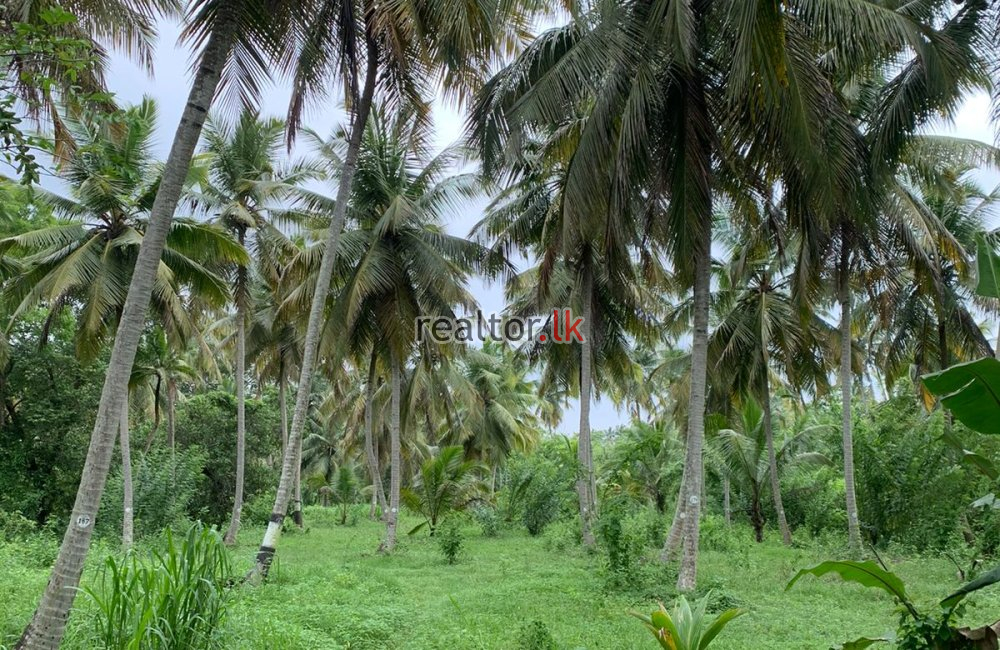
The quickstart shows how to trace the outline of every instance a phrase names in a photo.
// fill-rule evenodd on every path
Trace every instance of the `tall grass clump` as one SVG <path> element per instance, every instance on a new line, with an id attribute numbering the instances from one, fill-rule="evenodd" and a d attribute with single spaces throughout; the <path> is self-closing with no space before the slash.
<path id="1" fill-rule="evenodd" d="M 82 590 L 96 606 L 92 614 L 94 647 L 152 650 L 208 649 L 221 646 L 220 628 L 225 619 L 229 596 L 226 583 L 232 573 L 228 553 L 218 532 L 197 523 L 191 527 L 179 545 L 167 530 L 165 551 L 144 555 L 132 551 L 122 558 L 108 557 L 96 588 Z"/>

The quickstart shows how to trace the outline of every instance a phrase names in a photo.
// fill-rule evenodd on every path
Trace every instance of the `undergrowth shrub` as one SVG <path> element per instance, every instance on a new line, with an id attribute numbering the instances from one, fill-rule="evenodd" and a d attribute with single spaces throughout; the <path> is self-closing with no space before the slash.
<path id="1" fill-rule="evenodd" d="M 440 549 L 448 564 L 456 564 L 461 553 L 464 541 L 464 535 L 455 517 L 450 517 L 438 526 L 435 537 L 436 538 Z"/>
<path id="2" fill-rule="evenodd" d="M 534 620 L 521 626 L 517 644 L 517 650 L 557 650 L 558 647 L 551 633 L 545 623 L 539 620 Z"/>
<path id="3" fill-rule="evenodd" d="M 544 535 L 544 540 L 545 546 L 548 550 L 560 552 L 579 546 L 582 540 L 579 519 L 564 517 L 550 524 L 546 529 Z"/>
<path id="4" fill-rule="evenodd" d="M 482 531 L 484 537 L 498 537 L 501 525 L 501 519 L 496 509 L 490 506 L 481 506 L 473 509 L 471 512 L 473 518 L 479 525 Z"/>
<path id="5" fill-rule="evenodd" d="M 154 447 L 146 454 L 134 454 L 139 457 L 133 462 L 133 492 L 134 534 L 138 538 L 156 535 L 165 528 L 185 531 L 189 526 L 188 509 L 204 480 L 202 472 L 205 464 L 205 454 L 197 447 L 172 451 L 168 448 Z M 106 488 L 102 497 L 101 516 L 97 518 L 98 534 L 110 537 L 120 537 L 122 525 L 123 479 L 120 465 L 109 475 Z"/>
<path id="6" fill-rule="evenodd" d="M 605 564 L 609 585 L 615 588 L 635 584 L 646 549 L 650 542 L 650 535 L 647 518 L 636 508 L 634 503 L 624 497 L 616 497 L 605 502 L 595 526 L 595 530 L 605 557 Z"/>
<path id="7" fill-rule="evenodd" d="M 93 647 L 133 650 L 207 650 L 222 646 L 221 626 L 225 618 L 230 597 L 226 584 L 232 574 L 228 553 L 218 532 L 198 524 L 192 527 L 179 545 L 168 530 L 166 548 L 162 553 L 155 551 L 146 556 L 131 551 L 122 558 L 108 557 L 95 587 L 82 590 L 95 607 L 91 613 Z"/>

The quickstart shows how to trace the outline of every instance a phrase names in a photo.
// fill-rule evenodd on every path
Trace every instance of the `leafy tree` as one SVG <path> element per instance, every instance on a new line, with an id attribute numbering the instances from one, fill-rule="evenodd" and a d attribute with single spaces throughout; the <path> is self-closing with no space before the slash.
<path id="1" fill-rule="evenodd" d="M 687 463 L 666 556 L 682 541 L 684 550 L 678 586 L 685 591 L 695 587 L 702 476 L 713 211 L 716 201 L 765 200 L 770 185 L 780 177 L 789 201 L 831 214 L 857 188 L 860 153 L 846 105 L 837 96 L 815 52 L 817 38 L 838 52 L 838 64 L 855 65 L 868 53 L 903 48 L 909 39 L 920 39 L 924 26 L 906 15 L 865 2 L 819 2 L 788 11 L 777 5 L 735 2 L 657 3 L 591 4 L 577 12 L 575 21 L 545 33 L 488 83 L 473 109 L 472 134 L 489 176 L 531 148 L 525 146 L 531 133 L 562 127 L 580 140 L 566 175 L 567 199 L 581 211 L 596 205 L 614 228 L 594 230 L 609 238 L 621 233 L 614 229 L 631 213 L 637 198 L 645 198 L 653 238 L 674 263 L 679 281 L 694 292 Z M 627 266 L 609 259 L 604 265 L 622 274 Z M 567 105 L 576 121 L 566 126 Z"/>
<path id="2" fill-rule="evenodd" d="M 231 429 L 236 413 L 236 402 L 231 394 L 218 390 L 191 396 L 179 406 L 177 420 L 177 445 L 182 448 L 199 447 L 206 456 L 201 487 L 192 501 L 189 512 L 190 516 L 214 524 L 224 523 L 231 514 L 236 467 L 233 462 L 237 443 Z M 245 495 L 249 500 L 268 491 L 276 478 L 275 471 L 266 462 L 275 452 L 280 445 L 272 433 L 277 429 L 279 416 L 273 404 L 265 401 L 247 400 L 247 463 L 245 475 Z"/>
<path id="3" fill-rule="evenodd" d="M 67 306 L 79 307 L 77 347 L 83 358 L 92 358 L 117 326 L 123 311 L 129 282 L 149 227 L 148 214 L 159 183 L 159 165 L 151 156 L 150 149 L 156 122 L 156 106 L 148 99 L 118 115 L 87 122 L 69 121 L 68 126 L 78 147 L 61 168 L 61 175 L 71 190 L 68 198 L 39 189 L 35 191 L 40 201 L 66 220 L 0 240 L 0 249 L 20 255 L 20 272 L 5 284 L 5 299 L 12 305 L 11 319 L 44 302 L 53 314 Z M 176 220 L 170 228 L 153 287 L 154 316 L 164 326 L 174 345 L 180 345 L 197 329 L 187 310 L 184 292 L 193 291 L 210 304 L 222 305 L 229 295 L 223 279 L 212 266 L 245 258 L 238 245 L 217 228 L 190 220 Z"/>

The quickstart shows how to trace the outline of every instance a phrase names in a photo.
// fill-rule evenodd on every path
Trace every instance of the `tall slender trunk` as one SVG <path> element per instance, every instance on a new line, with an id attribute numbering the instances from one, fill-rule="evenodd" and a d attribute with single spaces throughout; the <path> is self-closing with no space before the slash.
<path id="1" fill-rule="evenodd" d="M 841 359 L 839 372 L 840 377 L 842 408 L 842 426 L 846 507 L 848 519 L 849 551 L 853 556 L 860 553 L 861 544 L 855 488 L 853 441 L 851 412 L 852 390 L 852 311 L 850 285 L 850 254 L 847 243 L 846 225 L 842 228 L 841 255 L 839 269 L 839 300 L 841 312 L 840 332 L 841 336 Z"/>
<path id="2" fill-rule="evenodd" d="M 170 451 L 171 487 L 175 487 L 176 477 L 175 431 L 175 410 L 177 390 L 175 377 L 170 376 L 167 382 L 167 393 L 166 397 L 167 407 L 167 443 Z M 171 506 L 174 503 L 175 493 L 173 489 L 171 491 Z"/>
<path id="3" fill-rule="evenodd" d="M 167 402 L 167 443 L 172 453 L 175 447 L 175 412 L 177 392 L 176 380 L 171 377 L 168 381 L 166 400 Z"/>
<path id="4" fill-rule="evenodd" d="M 687 489 L 682 492 L 685 502 L 684 507 L 682 553 L 677 585 L 678 591 L 690 591 L 696 588 L 703 465 L 704 424 L 706 401 L 708 332 L 711 264 L 711 211 L 701 217 L 701 239 L 693 252 L 695 257 L 695 270 L 693 300 L 693 326 L 690 394 L 687 433 L 686 477 Z"/>
<path id="5" fill-rule="evenodd" d="M 123 509 L 122 546 L 127 549 L 133 545 L 134 537 L 133 492 L 133 481 L 130 448 L 129 423 L 129 411 L 128 400 L 126 399 L 120 415 L 120 445 L 122 464 L 123 488 Z"/>
<path id="6" fill-rule="evenodd" d="M 247 269 L 241 266 L 238 270 L 237 283 L 237 315 L 235 381 L 236 405 L 237 410 L 236 425 L 236 470 L 234 502 L 229 527 L 224 537 L 224 542 L 229 545 L 235 544 L 240 530 L 245 478 L 245 457 L 246 435 L 245 423 L 246 351 L 246 315 Z M 240 228 L 238 238 L 241 246 L 245 246 L 245 230 Z"/>
<path id="7" fill-rule="evenodd" d="M 160 409 L 162 382 L 162 376 L 158 371 L 154 391 L 154 423 L 146 439 L 143 450 L 144 454 L 148 453 L 151 447 L 160 426 Z"/>
<path id="8" fill-rule="evenodd" d="M 770 484 L 773 502 L 777 516 L 779 528 L 784 545 L 791 545 L 792 541 L 791 535 L 783 507 L 773 434 L 772 417 L 772 412 L 770 400 L 770 388 L 767 364 L 767 356 L 765 353 L 764 357 L 763 402 L 763 422 L 768 458 Z"/>
<path id="9" fill-rule="evenodd" d="M 724 519 L 727 526 L 732 524 L 731 505 L 731 489 L 730 480 L 728 474 L 723 474 L 722 480 L 723 488 L 723 501 Z"/>
<path id="10" fill-rule="evenodd" d="M 377 47 L 372 39 L 367 37 L 367 66 L 363 92 L 356 106 L 350 140 L 340 172 L 340 178 L 334 211 L 326 237 L 322 259 L 315 289 L 313 295 L 304 343 L 300 375 L 289 438 L 289 447 L 284 456 L 281 475 L 271 516 L 258 553 L 255 565 L 248 577 L 257 580 L 266 579 L 276 549 L 294 481 L 295 465 L 298 461 L 293 448 L 297 448 L 305 425 L 321 328 L 341 232 L 345 221 L 346 211 L 362 137 L 371 108 L 378 69 Z"/>
<path id="11" fill-rule="evenodd" d="M 79 583 L 107 476 L 128 382 L 142 330 L 160 258 L 170 226 L 204 122 L 218 86 L 222 71 L 232 46 L 234 21 L 228 16 L 221 16 L 208 39 L 163 172 L 137 258 L 108 367 L 88 451 L 72 513 L 51 576 L 31 622 L 25 630 L 16 647 L 27 650 L 55 650 L 60 644 Z"/>
<path id="12" fill-rule="evenodd" d="M 370 356 L 369 369 L 366 386 L 364 423 L 365 429 L 365 452 L 373 487 L 372 494 L 372 505 L 369 516 L 374 520 L 376 515 L 376 507 L 381 507 L 383 514 L 387 511 L 383 486 L 377 455 L 375 453 L 373 438 L 373 404 L 375 389 L 377 357 L 374 347 Z"/>
<path id="13" fill-rule="evenodd" d="M 685 448 L 685 464 L 682 473 L 678 495 L 670 528 L 658 559 L 664 563 L 672 563 L 676 558 L 676 554 L 680 549 L 683 537 L 685 514 L 685 490 L 687 486 L 686 445 Z"/>
<path id="14" fill-rule="evenodd" d="M 282 457 L 284 456 L 288 439 L 288 424 L 287 401 L 286 397 L 287 389 L 287 380 L 284 356 L 282 354 L 279 364 L 279 371 L 278 390 L 280 417 L 281 437 L 281 451 Z"/>
<path id="15" fill-rule="evenodd" d="M 590 259 L 584 262 L 582 289 L 583 325 L 584 339 L 581 344 L 580 381 L 580 412 L 578 450 L 579 473 L 576 485 L 579 499 L 582 538 L 585 546 L 593 546 L 595 542 L 592 526 L 596 507 L 595 478 L 592 455 L 592 445 L 590 425 L 590 410 L 592 379 L 592 344 L 593 340 L 592 313 L 593 278 Z"/>
<path id="16" fill-rule="evenodd" d="M 392 352 L 390 435 L 391 444 L 390 453 L 390 483 L 389 508 L 386 520 L 386 536 L 379 550 L 383 552 L 393 552 L 396 542 L 401 483 L 401 469 L 400 414 L 401 370 L 397 353 Z"/>
<path id="17" fill-rule="evenodd" d="M 295 452 L 296 458 L 294 468 L 294 484 L 292 506 L 292 519 L 294 524 L 301 529 L 304 525 L 302 509 L 301 483 L 302 445 L 302 439 L 300 435 L 296 442 L 296 447 Z"/>

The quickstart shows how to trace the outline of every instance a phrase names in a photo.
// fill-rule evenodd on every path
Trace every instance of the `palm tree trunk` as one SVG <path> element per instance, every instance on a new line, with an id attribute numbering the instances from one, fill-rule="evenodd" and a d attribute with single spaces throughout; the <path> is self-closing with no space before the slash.
<path id="1" fill-rule="evenodd" d="M 364 88 L 357 104 L 348 147 L 340 173 L 340 178 L 334 211 L 327 234 L 320 268 L 312 300 L 305 338 L 294 412 L 289 437 L 289 446 L 297 449 L 306 421 L 314 369 L 322 324 L 341 232 L 345 221 L 347 205 L 363 133 L 371 108 L 378 69 L 377 47 L 370 36 L 367 40 L 367 65 Z M 281 475 L 271 516 L 258 553 L 255 565 L 248 577 L 257 580 L 266 579 L 280 536 L 281 528 L 288 506 L 290 492 L 293 487 L 297 454 L 289 448 L 284 455 Z"/>
<path id="2" fill-rule="evenodd" d="M 128 400 L 126 399 L 121 415 L 119 428 L 120 432 L 120 444 L 122 464 L 123 486 L 123 509 L 122 546 L 126 549 L 131 548 L 134 540 L 133 493 L 133 482 L 130 451 L 129 422 L 129 413 Z"/>
<path id="3" fill-rule="evenodd" d="M 731 491 L 730 480 L 728 476 L 724 474 L 722 479 L 723 485 L 723 506 L 725 522 L 727 526 L 732 524 L 731 507 Z"/>
<path id="4" fill-rule="evenodd" d="M 286 397 L 287 389 L 287 380 L 285 362 L 283 356 L 279 362 L 279 375 L 278 390 L 280 417 L 281 435 L 281 448 L 282 458 L 284 456 L 288 440 L 288 424 L 287 401 Z"/>
<path id="5" fill-rule="evenodd" d="M 164 169 L 137 258 L 106 374 L 95 423 L 72 514 L 47 586 L 33 617 L 16 646 L 20 650 L 57 650 L 63 636 L 68 615 L 74 600 L 93 531 L 93 525 L 104 489 L 128 382 L 145 319 L 160 258 L 170 226 L 204 122 L 219 84 L 223 68 L 232 48 L 234 20 L 220 18 L 208 39 Z"/>
<path id="6" fill-rule="evenodd" d="M 850 255 L 847 244 L 846 226 L 842 230 L 841 248 L 839 300 L 841 312 L 840 332 L 841 336 L 841 359 L 839 372 L 840 377 L 842 408 L 842 423 L 846 508 L 848 517 L 849 551 L 854 556 L 860 552 L 860 533 L 855 491 L 854 462 L 851 410 L 852 386 L 852 311 L 850 287 Z"/>
<path id="7" fill-rule="evenodd" d="M 168 381 L 166 400 L 167 400 L 167 424 L 168 446 L 173 453 L 175 445 L 175 411 L 177 390 L 176 385 L 176 380 L 171 377 Z"/>
<path id="8" fill-rule="evenodd" d="M 683 507 L 682 557 L 677 584 L 678 591 L 692 591 L 696 587 L 703 463 L 704 418 L 706 405 L 708 332 L 711 266 L 711 214 L 709 201 L 709 212 L 702 216 L 700 239 L 694 252 L 695 266 L 693 301 L 693 325 L 691 378 L 687 432 L 687 453 L 685 461 L 686 471 L 686 489 L 682 489 Z"/>
<path id="9" fill-rule="evenodd" d="M 245 457 L 246 435 L 245 423 L 246 345 L 246 307 L 244 303 L 246 286 L 246 269 L 242 267 L 238 270 L 237 311 L 235 382 L 237 417 L 236 471 L 234 503 L 229 527 L 224 537 L 224 542 L 230 546 L 236 543 L 241 523 L 245 475 Z M 241 228 L 239 235 L 240 245 L 244 246 L 244 232 Z"/>
<path id="10" fill-rule="evenodd" d="M 397 353 L 392 352 L 390 435 L 391 442 L 390 457 L 390 483 L 389 506 L 388 514 L 386 518 L 386 536 L 379 550 L 388 553 L 393 551 L 396 543 L 399 503 L 400 499 L 401 477 L 400 407 L 401 377 L 401 370 Z"/>
<path id="11" fill-rule="evenodd" d="M 676 554 L 680 549 L 683 538 L 684 522 L 685 516 L 684 507 L 685 501 L 684 497 L 687 484 L 687 467 L 685 463 L 682 473 L 678 495 L 672 522 L 663 547 L 659 556 L 659 560 L 664 563 L 672 563 L 676 558 Z"/>
<path id="12" fill-rule="evenodd" d="M 369 517 L 374 520 L 377 506 L 382 507 L 382 513 L 386 512 L 384 491 L 377 457 L 374 450 L 373 435 L 373 404 L 375 389 L 376 371 L 377 353 L 373 348 L 371 352 L 365 400 L 365 452 L 373 488 L 371 511 Z"/>
<path id="13" fill-rule="evenodd" d="M 300 435 L 296 442 L 296 459 L 294 469 L 294 486 L 292 510 L 292 519 L 294 524 L 300 529 L 304 526 L 302 510 L 301 481 L 301 470 L 302 440 Z"/>
<path id="14" fill-rule="evenodd" d="M 162 384 L 162 375 L 158 371 L 154 391 L 154 424 L 149 433 L 145 442 L 143 450 L 144 454 L 148 453 L 151 447 L 160 426 L 160 407 Z"/>
<path id="15" fill-rule="evenodd" d="M 592 456 L 592 445 L 590 425 L 590 409 L 592 378 L 591 374 L 593 330 L 591 326 L 593 282 L 590 260 L 584 262 L 582 289 L 584 339 L 581 344 L 580 381 L 580 412 L 578 450 L 579 473 L 577 481 L 577 489 L 579 500 L 582 539 L 586 546 L 592 547 L 595 541 L 592 529 L 592 521 L 595 513 L 596 499 L 594 484 L 595 479 Z"/>
<path id="16" fill-rule="evenodd" d="M 767 358 L 765 354 L 764 376 L 763 415 L 763 422 L 768 458 L 770 485 L 772 493 L 772 498 L 777 516 L 779 528 L 784 545 L 791 545 L 792 540 L 790 530 L 786 519 L 782 501 L 775 448 L 773 437 L 772 415 L 767 363 Z"/>

